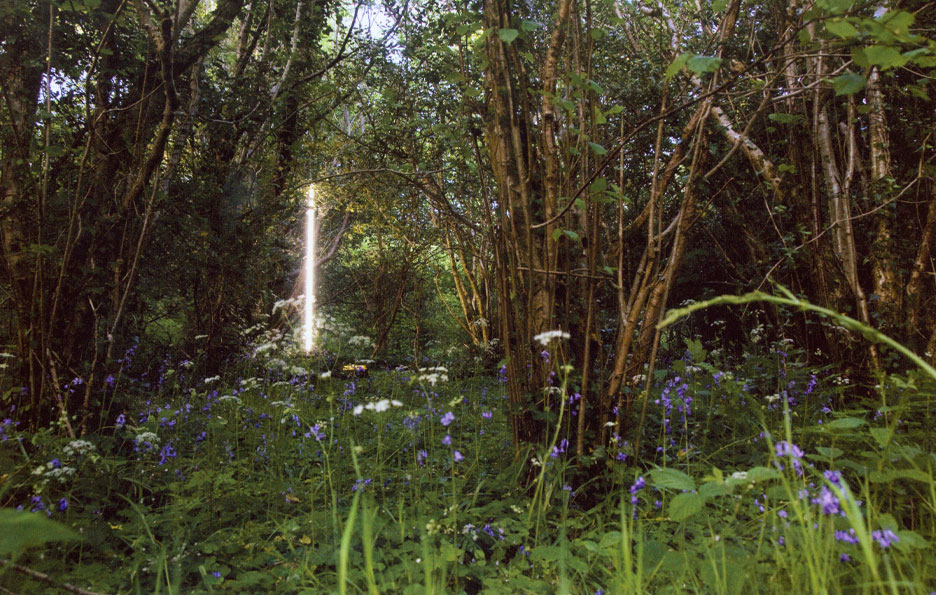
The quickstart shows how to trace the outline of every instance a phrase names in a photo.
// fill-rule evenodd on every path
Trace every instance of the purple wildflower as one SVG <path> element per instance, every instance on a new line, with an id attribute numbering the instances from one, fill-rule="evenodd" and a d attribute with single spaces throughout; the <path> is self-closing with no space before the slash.
<path id="1" fill-rule="evenodd" d="M 877 541 L 881 548 L 885 549 L 894 543 L 899 541 L 899 537 L 890 529 L 872 531 L 872 538 Z"/>

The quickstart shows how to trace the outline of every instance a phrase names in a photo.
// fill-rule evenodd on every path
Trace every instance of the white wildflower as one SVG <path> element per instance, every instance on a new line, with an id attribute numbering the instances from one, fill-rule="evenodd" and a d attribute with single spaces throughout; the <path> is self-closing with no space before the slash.
<path id="1" fill-rule="evenodd" d="M 239 397 L 232 395 L 225 395 L 218 398 L 218 402 L 225 402 L 232 401 L 230 402 L 240 403 L 241 401 Z"/>
<path id="2" fill-rule="evenodd" d="M 361 335 L 356 335 L 348 338 L 348 344 L 354 346 L 360 346 L 365 348 L 374 346 L 374 342 L 369 336 Z"/>
<path id="3" fill-rule="evenodd" d="M 259 345 L 254 351 L 254 355 L 255 357 L 263 354 L 276 348 L 276 344 L 271 342 Z"/>
<path id="4" fill-rule="evenodd" d="M 90 442 L 85 440 L 73 440 L 63 448 L 63 453 L 68 456 L 81 456 L 93 452 L 95 449 L 94 445 Z"/>
<path id="5" fill-rule="evenodd" d="M 319 378 L 323 379 L 327 379 L 331 377 L 332 374 L 331 369 L 327 371 L 319 374 Z"/>
<path id="6" fill-rule="evenodd" d="M 203 381 L 204 384 L 211 384 L 220 380 L 220 376 L 217 375 L 212 377 L 206 378 Z"/>
<path id="7" fill-rule="evenodd" d="M 441 373 L 431 373 L 429 374 L 423 374 L 418 377 L 418 381 L 427 383 L 434 386 L 439 382 L 445 382 L 449 380 L 447 374 Z"/>
<path id="8" fill-rule="evenodd" d="M 159 438 L 155 433 L 146 431 L 139 434 L 134 438 L 135 443 L 139 445 L 148 442 L 154 446 L 157 446 L 159 443 Z"/>
<path id="9" fill-rule="evenodd" d="M 732 473 L 730 477 L 733 479 L 740 480 L 746 480 L 748 475 L 747 471 L 737 471 Z"/>
<path id="10" fill-rule="evenodd" d="M 362 414 L 364 410 L 374 411 L 378 413 L 386 411 L 391 407 L 397 407 L 402 406 L 402 402 L 395 400 L 383 399 L 375 402 L 370 402 L 365 405 L 358 405 L 353 410 L 353 415 L 358 416 Z"/>
<path id="11" fill-rule="evenodd" d="M 542 346 L 546 346 L 554 339 L 570 339 L 570 334 L 558 329 L 556 330 L 547 331 L 534 336 L 533 340 L 539 342 Z"/>

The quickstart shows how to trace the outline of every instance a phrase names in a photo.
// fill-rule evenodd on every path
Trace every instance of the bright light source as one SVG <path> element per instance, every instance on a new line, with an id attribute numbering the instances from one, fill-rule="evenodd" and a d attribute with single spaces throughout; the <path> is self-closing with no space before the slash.
<path id="1" fill-rule="evenodd" d="M 305 268 L 305 287 L 303 329 L 303 345 L 306 352 L 312 351 L 315 316 L 315 273 L 314 260 L 316 241 L 315 219 L 316 215 L 314 200 L 314 187 L 309 187 L 306 215 Z"/>

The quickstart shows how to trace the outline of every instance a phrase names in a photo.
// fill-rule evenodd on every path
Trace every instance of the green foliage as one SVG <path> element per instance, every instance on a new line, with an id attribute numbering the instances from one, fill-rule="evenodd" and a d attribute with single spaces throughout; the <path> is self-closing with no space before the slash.
<path id="1" fill-rule="evenodd" d="M 28 530 L 15 532 L 22 564 L 66 582 L 108 592 L 245 590 L 402 592 L 496 590 L 666 592 L 684 584 L 706 592 L 797 591 L 849 591 L 863 584 L 924 586 L 936 573 L 928 550 L 936 536 L 936 518 L 906 504 L 933 505 L 932 402 L 936 386 L 921 373 L 885 378 L 867 407 L 842 407 L 841 392 L 850 389 L 840 376 L 803 364 L 803 353 L 785 342 L 757 348 L 731 369 L 701 341 L 692 338 L 652 385 L 646 453 L 629 452 L 625 463 L 597 452 L 577 458 L 566 441 L 568 412 L 563 404 L 552 418 L 548 442 L 516 461 L 511 457 L 507 408 L 501 382 L 490 376 L 443 380 L 438 370 L 373 371 L 368 378 L 342 380 L 314 375 L 320 360 L 297 353 L 289 337 L 256 330 L 245 360 L 219 378 L 174 385 L 153 399 L 143 396 L 119 425 L 81 444 L 49 434 L 15 434 L 0 444 L 13 478 L 7 502 L 44 502 L 51 513 L 4 511 Z M 571 370 L 559 366 L 558 403 L 566 403 Z M 535 477 L 525 491 L 516 484 L 532 457 Z M 655 467 L 648 473 L 628 464 L 636 456 Z M 28 456 L 15 448 L 20 436 L 33 444 Z M 65 495 L 70 504 L 65 511 L 50 505 Z M 62 568 L 59 561 L 79 556 L 82 562 Z M 81 542 L 52 542 L 81 532 Z"/>
<path id="2" fill-rule="evenodd" d="M 0 509 L 0 557 L 9 557 L 16 558 L 29 548 L 37 547 L 46 543 L 79 539 L 76 533 L 66 526 L 37 514 L 13 509 Z"/>

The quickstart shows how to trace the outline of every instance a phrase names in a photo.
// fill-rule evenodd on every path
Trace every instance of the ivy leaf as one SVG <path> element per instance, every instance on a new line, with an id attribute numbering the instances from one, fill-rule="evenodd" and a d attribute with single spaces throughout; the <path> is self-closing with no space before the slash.
<path id="1" fill-rule="evenodd" d="M 832 83 L 835 94 L 837 96 L 854 94 L 863 89 L 866 83 L 866 78 L 859 74 L 850 72 L 838 76 L 832 79 Z"/>
<path id="2" fill-rule="evenodd" d="M 669 79 L 678 74 L 692 55 L 688 53 L 683 53 L 674 60 L 665 71 L 664 76 L 665 79 Z"/>
<path id="3" fill-rule="evenodd" d="M 832 34 L 842 38 L 843 39 L 847 39 L 855 37 L 859 34 L 858 30 L 846 20 L 830 20 L 825 23 L 827 31 Z"/>
<path id="4" fill-rule="evenodd" d="M 520 27 L 523 31 L 531 31 L 536 29 L 540 27 L 540 25 L 538 22 L 529 20 L 522 20 Z"/>
<path id="5" fill-rule="evenodd" d="M 511 44 L 519 35 L 519 31 L 516 29 L 500 29 L 498 32 L 499 37 L 503 42 L 507 44 Z"/>
<path id="6" fill-rule="evenodd" d="M 698 75 L 717 72 L 722 62 L 721 58 L 709 56 L 696 55 L 689 58 L 686 63 L 687 67 L 692 71 Z"/>

